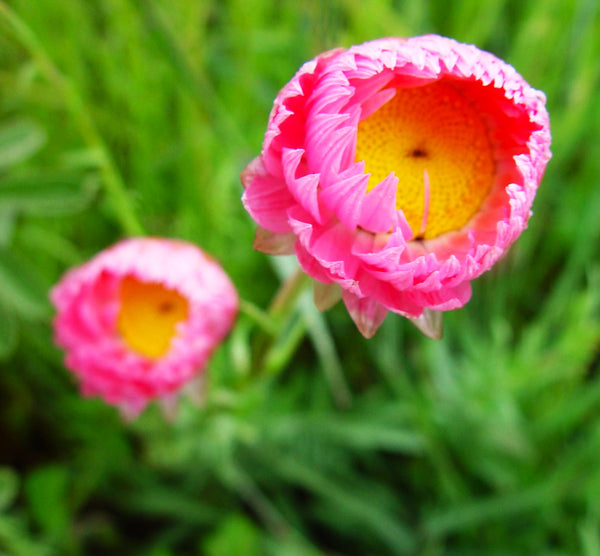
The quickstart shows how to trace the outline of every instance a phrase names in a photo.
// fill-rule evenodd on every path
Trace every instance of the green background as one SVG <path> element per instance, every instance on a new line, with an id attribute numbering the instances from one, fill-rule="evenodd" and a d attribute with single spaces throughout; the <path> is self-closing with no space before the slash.
<path id="1" fill-rule="evenodd" d="M 237 0 L 14 0 L 0 7 L 0 555 L 274 555 L 291 556 L 391 554 L 448 555 L 600 555 L 600 92 L 600 6 L 596 0 L 319 1 Z M 288 259 L 274 260 L 251 249 L 255 225 L 241 207 L 239 173 L 259 151 L 273 97 L 303 62 L 324 50 L 384 36 L 409 36 L 431 32 L 477 44 L 513 64 L 531 85 L 547 93 L 555 153 L 536 198 L 531 223 L 508 256 L 474 284 L 473 298 L 463 309 L 446 314 L 444 338 L 439 343 L 425 338 L 403 318 L 390 314 L 373 340 L 362 339 L 341 304 L 321 316 L 305 294 L 292 314 L 272 319 L 263 313 L 291 265 Z M 175 421 L 167 423 L 155 404 L 133 423 L 122 423 L 117 411 L 96 399 L 82 399 L 53 342 L 48 290 L 70 266 L 81 263 L 120 238 L 143 231 L 148 234 L 188 239 L 212 254 L 232 277 L 245 303 L 235 329 L 210 362 L 208 396 L 201 409 L 185 400 Z M 271 347 L 258 370 L 251 363 L 259 343 Z"/>

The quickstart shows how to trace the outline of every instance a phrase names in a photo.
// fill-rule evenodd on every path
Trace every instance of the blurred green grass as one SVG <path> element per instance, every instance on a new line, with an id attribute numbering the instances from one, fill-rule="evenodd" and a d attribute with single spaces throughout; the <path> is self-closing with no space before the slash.
<path id="1" fill-rule="evenodd" d="M 600 7 L 595 0 L 410 2 L 341 0 L 322 2 L 139 0 L 13 0 L 0 7 L 0 466 L 0 553 L 28 556 L 37 554 L 230 555 L 404 554 L 441 555 L 500 554 L 600 555 L 600 351 Z M 239 172 L 259 151 L 272 99 L 303 62 L 324 50 L 387 35 L 409 36 L 433 31 L 493 51 L 547 95 L 553 135 L 553 157 L 537 196 L 530 225 L 506 259 L 474 284 L 473 298 L 464 309 L 445 315 L 445 338 L 437 343 L 425 339 L 400 318 L 390 315 L 374 339 L 362 340 L 342 306 L 320 317 L 307 302 L 279 339 L 268 363 L 273 373 L 259 380 L 249 377 L 254 322 L 245 314 L 210 366 L 211 396 L 202 411 L 185 402 L 175 423 L 165 423 L 155 407 L 128 426 L 98 400 L 81 400 L 52 343 L 47 290 L 70 265 L 80 263 L 134 229 L 126 212 L 133 209 L 147 234 L 185 238 L 200 245 L 221 261 L 247 302 L 265 308 L 286 269 L 251 249 L 254 225 L 241 207 Z"/>

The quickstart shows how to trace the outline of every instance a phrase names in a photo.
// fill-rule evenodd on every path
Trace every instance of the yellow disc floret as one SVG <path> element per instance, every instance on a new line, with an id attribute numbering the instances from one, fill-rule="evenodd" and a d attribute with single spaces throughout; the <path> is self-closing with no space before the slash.
<path id="1" fill-rule="evenodd" d="M 186 319 L 188 314 L 188 302 L 181 294 L 158 283 L 140 281 L 129 275 L 122 280 L 120 288 L 120 308 L 117 320 L 117 329 L 129 348 L 149 358 L 161 358 L 168 350 L 175 332 L 176 324 Z"/>
<path id="2" fill-rule="evenodd" d="M 495 170 L 493 151 L 484 121 L 476 110 L 456 87 L 444 80 L 423 86 L 398 89 L 393 98 L 358 125 L 356 161 L 364 160 L 366 172 L 371 173 L 368 190 L 372 189 L 392 171 L 398 177 L 397 208 L 402 209 L 415 237 L 429 239 L 463 227 L 480 207 L 491 189 Z"/>

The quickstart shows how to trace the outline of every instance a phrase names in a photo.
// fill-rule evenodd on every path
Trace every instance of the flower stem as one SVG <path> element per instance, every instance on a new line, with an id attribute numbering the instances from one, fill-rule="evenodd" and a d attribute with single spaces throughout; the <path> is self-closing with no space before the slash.
<path id="1" fill-rule="evenodd" d="M 99 166 L 103 179 L 104 188 L 116 217 L 123 231 L 128 235 L 144 235 L 144 230 L 134 212 L 122 178 L 106 145 L 81 97 L 73 83 L 57 68 L 34 33 L 19 16 L 4 3 L 0 1 L 0 20 L 4 20 L 22 46 L 28 51 L 41 74 L 60 91 L 66 106 L 86 143 L 93 149 L 100 153 Z"/>
<path id="2" fill-rule="evenodd" d="M 264 311 L 252 303 L 246 300 L 240 300 L 240 311 L 243 313 L 262 330 L 271 336 L 275 335 L 277 332 L 277 323 Z"/>
<path id="3" fill-rule="evenodd" d="M 267 315 L 271 322 L 275 323 L 276 329 L 280 331 L 286 329 L 285 325 L 289 319 L 293 316 L 295 305 L 301 293 L 310 282 L 310 278 L 299 268 L 290 275 L 282 284 L 272 301 L 267 311 Z M 266 359 L 271 349 L 278 338 L 277 335 L 267 334 L 263 331 L 260 335 L 255 338 L 253 360 L 252 366 L 254 373 L 261 373 Z"/>
<path id="4" fill-rule="evenodd" d="M 280 321 L 283 317 L 287 315 L 297 300 L 300 294 L 310 282 L 310 278 L 299 268 L 288 277 L 282 285 L 270 305 L 268 311 L 269 316 L 276 321 Z"/>

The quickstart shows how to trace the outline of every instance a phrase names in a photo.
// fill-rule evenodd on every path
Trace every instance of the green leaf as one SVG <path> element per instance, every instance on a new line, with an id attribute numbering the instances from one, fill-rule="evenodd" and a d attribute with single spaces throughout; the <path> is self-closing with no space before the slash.
<path id="1" fill-rule="evenodd" d="M 93 199 L 98 189 L 98 183 L 95 177 L 91 175 L 52 173 L 41 174 L 36 172 L 24 175 L 7 177 L 0 181 L 0 206 L 5 209 L 10 209 L 45 216 L 73 213 L 84 209 Z"/>
<path id="2" fill-rule="evenodd" d="M 6 247 L 11 245 L 17 221 L 18 214 L 13 210 L 0 204 L 0 247 Z"/>
<path id="3" fill-rule="evenodd" d="M 262 549 L 260 540 L 261 536 L 257 527 L 243 515 L 236 514 L 225 520 L 219 528 L 203 543 L 204 553 L 208 556 L 227 556 L 235 554 L 243 554 L 247 556 L 259 556 L 264 553 Z"/>
<path id="4" fill-rule="evenodd" d="M 0 360 L 7 359 L 11 354 L 16 346 L 18 334 L 18 328 L 17 321 L 14 315 L 5 305 L 6 304 L 0 302 Z"/>
<path id="5" fill-rule="evenodd" d="M 0 512 L 7 510 L 16 498 L 18 490 L 18 483 L 19 483 L 17 474 L 11 469 L 7 467 L 0 467 Z"/>
<path id="6" fill-rule="evenodd" d="M 29 504 L 32 516 L 39 527 L 48 535 L 55 538 L 61 538 L 66 534 L 71 517 L 68 505 L 68 471 L 64 466 L 53 465 L 37 469 L 28 476 L 25 482 L 25 491 Z"/>
<path id="7" fill-rule="evenodd" d="M 296 458 L 289 457 L 282 452 L 273 452 L 269 457 L 270 464 L 277 474 L 313 492 L 321 498 L 328 506 L 329 515 L 335 515 L 334 521 L 341 523 L 342 518 L 371 531 L 395 554 L 413 553 L 415 539 L 413 533 L 405 523 L 398 519 L 397 508 L 392 510 L 383 505 L 374 497 L 373 493 L 360 488 L 358 483 L 351 484 L 335 480 L 332 476 L 324 473 L 314 466 L 310 466 Z"/>
<path id="8" fill-rule="evenodd" d="M 0 556 L 51 556 L 51 549 L 32 539 L 23 520 L 12 515 L 4 516 L 0 516 Z"/>
<path id="9" fill-rule="evenodd" d="M 0 301 L 4 303 L 7 308 L 11 308 L 26 318 L 40 318 L 49 313 L 50 308 L 47 297 L 47 288 L 40 282 L 36 268 L 6 249 L 0 249 Z"/>
<path id="10" fill-rule="evenodd" d="M 43 146 L 46 141 L 46 133 L 38 124 L 30 120 L 22 119 L 5 124 L 0 129 L 0 170 L 16 164 L 29 158 L 39 150 Z"/>

